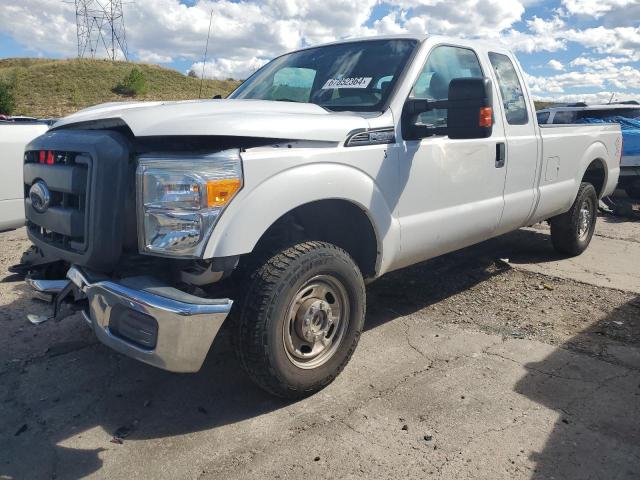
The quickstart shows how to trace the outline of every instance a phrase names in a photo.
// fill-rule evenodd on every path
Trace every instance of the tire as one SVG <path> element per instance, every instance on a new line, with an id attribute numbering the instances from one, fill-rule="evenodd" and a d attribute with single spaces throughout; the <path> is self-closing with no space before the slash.
<path id="1" fill-rule="evenodd" d="M 595 228 L 597 216 L 598 200 L 594 186 L 592 184 L 583 182 L 580 186 L 577 196 L 572 206 L 569 211 L 550 219 L 551 237 L 554 248 L 560 253 L 572 256 L 580 255 L 588 246 L 592 238 Z"/>
<path id="2" fill-rule="evenodd" d="M 310 241 L 292 246 L 274 254 L 255 269 L 248 277 L 248 288 L 239 303 L 240 310 L 235 322 L 233 343 L 242 367 L 259 386 L 276 396 L 293 399 L 302 398 L 319 391 L 335 379 L 350 359 L 357 345 L 364 323 L 366 294 L 362 275 L 352 258 L 343 250 L 326 242 Z"/>

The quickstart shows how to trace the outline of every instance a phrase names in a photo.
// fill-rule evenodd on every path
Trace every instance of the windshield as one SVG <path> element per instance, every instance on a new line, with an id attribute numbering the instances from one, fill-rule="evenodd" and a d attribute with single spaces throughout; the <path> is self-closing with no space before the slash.
<path id="1" fill-rule="evenodd" d="M 388 40 L 363 41 L 318 47 L 287 54 L 275 59 L 260 69 L 240 86 L 229 98 L 244 99 L 254 99 L 308 103 L 313 103 L 331 110 L 370 111 L 378 111 L 382 109 L 418 41 L 409 39 Z"/>

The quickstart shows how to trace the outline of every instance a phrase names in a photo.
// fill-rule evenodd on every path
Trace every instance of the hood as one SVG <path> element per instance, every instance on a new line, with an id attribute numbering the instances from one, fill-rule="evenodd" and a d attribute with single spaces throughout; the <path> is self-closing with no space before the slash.
<path id="1" fill-rule="evenodd" d="M 104 104 L 82 110 L 57 122 L 52 128 L 56 129 L 79 123 L 118 119 L 125 123 L 137 137 L 152 136 L 233 136 L 340 142 L 353 130 L 369 128 L 369 123 L 364 116 L 345 112 L 330 112 L 315 104 L 256 100 L 228 100 L 204 100 L 169 102 L 121 102 Z"/>

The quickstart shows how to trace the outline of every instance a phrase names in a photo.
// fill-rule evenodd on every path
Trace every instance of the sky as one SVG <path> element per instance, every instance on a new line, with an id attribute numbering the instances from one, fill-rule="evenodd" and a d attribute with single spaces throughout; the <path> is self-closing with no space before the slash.
<path id="1" fill-rule="evenodd" d="M 203 70 L 202 60 L 212 11 L 213 17 L 205 74 L 209 78 L 245 78 L 271 58 L 296 48 L 346 38 L 398 33 L 443 34 L 451 36 L 488 39 L 502 43 L 515 51 L 524 69 L 533 95 L 540 100 L 599 102 L 597 101 L 640 99 L 640 0 L 285 0 L 122 0 L 129 56 L 133 60 L 160 64 L 185 73 L 192 68 L 199 76 Z M 39 57 L 67 58 L 77 56 L 76 18 L 74 2 L 69 0 L 0 0 L 0 57 Z"/>

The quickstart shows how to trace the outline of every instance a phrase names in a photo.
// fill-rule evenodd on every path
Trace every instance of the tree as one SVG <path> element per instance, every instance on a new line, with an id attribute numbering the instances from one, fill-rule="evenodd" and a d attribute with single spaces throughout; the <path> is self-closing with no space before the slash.
<path id="1" fill-rule="evenodd" d="M 113 89 L 114 92 L 122 95 L 131 96 L 143 95 L 147 90 L 146 78 L 144 72 L 137 67 L 133 67 L 129 73 Z"/>
<path id="2" fill-rule="evenodd" d="M 192 69 L 190 69 L 187 74 L 187 76 L 193 78 L 197 78 L 197 76 L 196 72 Z"/>
<path id="3" fill-rule="evenodd" d="M 6 82 L 0 80 L 0 114 L 8 115 L 12 114 L 15 108 L 15 97 L 13 93 L 12 86 Z"/>

